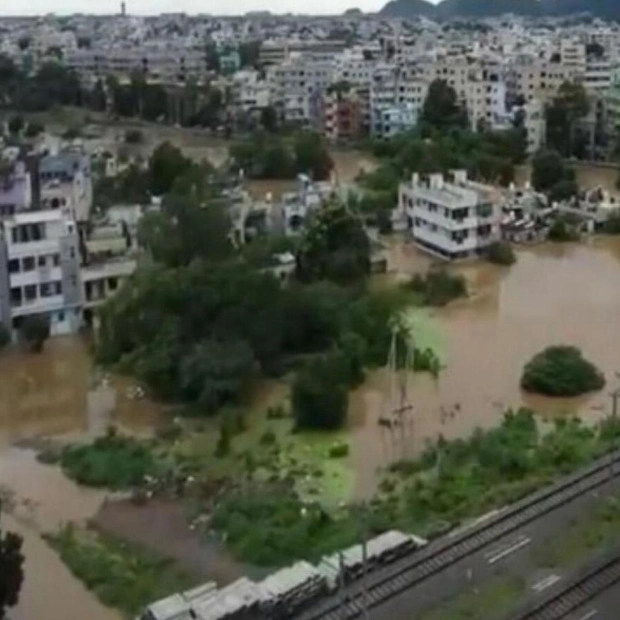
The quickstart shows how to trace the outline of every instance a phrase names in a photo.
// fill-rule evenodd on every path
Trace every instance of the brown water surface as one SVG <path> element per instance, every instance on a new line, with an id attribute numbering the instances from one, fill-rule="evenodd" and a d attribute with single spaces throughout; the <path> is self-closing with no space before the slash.
<path id="1" fill-rule="evenodd" d="M 576 399 L 551 399 L 523 394 L 519 387 L 520 374 L 525 363 L 536 353 L 550 344 L 568 344 L 580 347 L 584 354 L 605 372 L 610 386 L 618 384 L 615 375 L 620 365 L 620 239 L 600 238 L 582 244 L 548 245 L 518 251 L 518 262 L 510 268 L 501 268 L 481 262 L 459 267 L 469 283 L 471 296 L 430 313 L 444 343 L 446 366 L 437 380 L 418 374 L 411 380 L 414 412 L 404 438 L 381 431 L 377 421 L 386 412 L 385 395 L 388 389 L 388 373 L 384 370 L 377 371 L 352 395 L 350 420 L 353 427 L 353 457 L 358 478 L 358 495 L 369 495 L 374 487 L 376 467 L 420 451 L 426 441 L 442 434 L 447 437 L 467 436 L 476 426 L 487 427 L 497 424 L 506 408 L 527 405 L 546 417 L 576 413 L 588 421 L 599 420 L 609 409 L 608 389 Z M 395 250 L 394 276 L 398 277 L 427 267 L 427 259 L 409 246 Z"/>

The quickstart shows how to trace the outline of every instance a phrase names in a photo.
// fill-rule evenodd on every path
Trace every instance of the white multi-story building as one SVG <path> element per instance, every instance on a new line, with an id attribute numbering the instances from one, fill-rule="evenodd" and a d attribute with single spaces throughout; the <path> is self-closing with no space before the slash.
<path id="1" fill-rule="evenodd" d="M 0 241 L 0 304 L 3 324 L 17 329 L 24 318 L 33 315 L 43 315 L 49 319 L 51 335 L 75 333 L 81 324 L 81 291 L 77 224 L 66 211 L 60 209 L 19 213 L 3 220 Z"/>
<path id="2" fill-rule="evenodd" d="M 499 206 L 499 196 L 494 188 L 469 181 L 465 170 L 453 171 L 446 179 L 441 173 L 424 176 L 414 173 L 410 182 L 401 184 L 399 190 L 399 213 L 407 218 L 417 245 L 432 254 L 446 260 L 462 259 L 479 255 L 488 245 L 500 238 L 501 210 Z"/>

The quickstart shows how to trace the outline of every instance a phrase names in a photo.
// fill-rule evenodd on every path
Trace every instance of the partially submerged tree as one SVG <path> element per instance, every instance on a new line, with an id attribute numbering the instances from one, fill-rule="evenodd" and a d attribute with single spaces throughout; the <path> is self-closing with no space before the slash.
<path id="1" fill-rule="evenodd" d="M 24 318 L 20 328 L 20 336 L 22 340 L 32 352 L 39 353 L 42 351 L 45 341 L 50 337 L 50 324 L 49 317 L 42 315 L 31 315 Z"/>
<path id="2" fill-rule="evenodd" d="M 22 539 L 20 536 L 10 532 L 3 533 L 0 528 L 0 620 L 5 620 L 7 609 L 15 606 L 19 601 L 19 595 L 24 577 L 24 572 L 23 568 L 24 558 L 22 551 Z"/>

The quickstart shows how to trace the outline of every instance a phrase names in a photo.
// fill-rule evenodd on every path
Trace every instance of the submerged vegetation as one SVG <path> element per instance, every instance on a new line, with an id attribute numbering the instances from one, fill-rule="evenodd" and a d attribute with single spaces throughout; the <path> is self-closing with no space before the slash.
<path id="1" fill-rule="evenodd" d="M 604 374 L 593 364 L 584 358 L 580 350 L 571 346 L 550 346 L 533 357 L 525 366 L 521 380 L 521 386 L 524 390 L 550 396 L 574 396 L 601 389 L 605 384 Z"/>
<path id="2" fill-rule="evenodd" d="M 55 533 L 46 536 L 47 541 L 59 554 L 62 560 L 77 577 L 105 604 L 121 610 L 127 618 L 135 618 L 144 608 L 148 604 L 163 597 L 196 585 L 189 577 L 181 572 L 169 561 L 161 558 L 136 546 L 125 543 L 113 537 L 92 531 L 84 531 L 68 524 Z"/>
<path id="3" fill-rule="evenodd" d="M 415 274 L 407 286 L 410 290 L 419 295 L 423 305 L 436 306 L 443 306 L 453 300 L 467 295 L 467 287 L 465 279 L 462 275 L 452 273 L 444 269 L 432 269 L 424 275 L 419 274 Z"/>

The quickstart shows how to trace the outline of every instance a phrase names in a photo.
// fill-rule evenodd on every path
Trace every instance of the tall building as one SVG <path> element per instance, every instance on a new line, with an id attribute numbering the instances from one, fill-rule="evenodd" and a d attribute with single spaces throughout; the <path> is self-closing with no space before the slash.
<path id="1" fill-rule="evenodd" d="M 18 328 L 24 318 L 33 315 L 44 315 L 49 319 L 51 335 L 56 335 L 77 332 L 81 321 L 81 294 L 78 226 L 66 211 L 58 209 L 17 213 L 2 221 L 0 233 L 0 317 L 5 325 Z"/>

